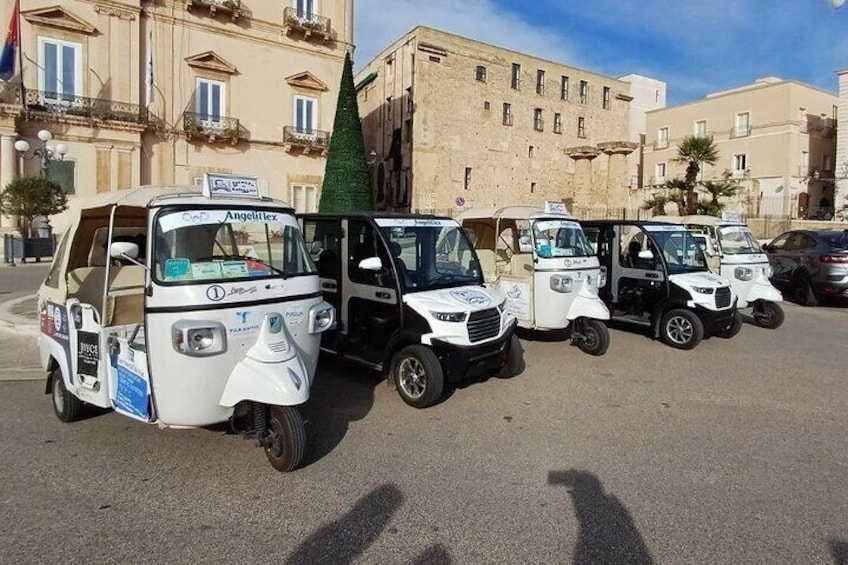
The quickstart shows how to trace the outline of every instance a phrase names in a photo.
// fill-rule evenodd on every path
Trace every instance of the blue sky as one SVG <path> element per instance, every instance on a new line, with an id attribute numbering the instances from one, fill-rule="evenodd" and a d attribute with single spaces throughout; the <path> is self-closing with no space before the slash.
<path id="1" fill-rule="evenodd" d="M 544 0 L 355 0 L 355 33 L 357 69 L 402 35 L 417 25 L 424 25 L 615 77 L 633 72 L 667 82 L 669 106 L 703 98 L 707 93 L 752 82 L 758 78 L 771 75 L 804 82 L 837 92 L 836 70 L 848 69 L 848 4 L 837 10 L 826 0 Z"/>

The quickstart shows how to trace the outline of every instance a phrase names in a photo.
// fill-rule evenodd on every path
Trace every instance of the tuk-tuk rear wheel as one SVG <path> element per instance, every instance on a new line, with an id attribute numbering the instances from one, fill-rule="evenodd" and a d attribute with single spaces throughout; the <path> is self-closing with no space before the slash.
<path id="1" fill-rule="evenodd" d="M 305 452 L 306 438 L 304 424 L 298 410 L 291 406 L 269 406 L 268 434 L 267 443 L 264 448 L 266 456 L 271 465 L 280 472 L 289 472 L 295 470 L 301 463 Z"/>
<path id="2" fill-rule="evenodd" d="M 68 423 L 78 420 L 82 415 L 84 408 L 84 403 L 66 389 L 60 369 L 56 368 L 51 373 L 51 402 L 54 412 L 60 421 Z"/>

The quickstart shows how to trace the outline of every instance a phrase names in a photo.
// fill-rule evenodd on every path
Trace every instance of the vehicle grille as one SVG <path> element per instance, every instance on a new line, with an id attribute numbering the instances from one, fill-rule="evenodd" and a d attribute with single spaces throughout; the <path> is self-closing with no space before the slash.
<path id="1" fill-rule="evenodd" d="M 499 334 L 501 321 L 500 314 L 497 309 L 489 309 L 476 312 L 470 314 L 467 324 L 469 339 L 472 343 L 477 342 L 497 336 Z"/>
<path id="2" fill-rule="evenodd" d="M 717 289 L 715 294 L 716 308 L 725 308 L 730 306 L 731 302 L 731 291 L 730 287 L 721 287 Z"/>

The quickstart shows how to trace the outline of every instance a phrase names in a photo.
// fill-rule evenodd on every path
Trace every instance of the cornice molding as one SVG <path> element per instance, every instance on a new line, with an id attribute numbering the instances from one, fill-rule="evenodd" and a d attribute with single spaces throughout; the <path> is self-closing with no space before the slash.
<path id="1" fill-rule="evenodd" d="M 235 74 L 239 71 L 235 66 L 224 59 L 213 51 L 209 51 L 188 57 L 184 59 L 189 66 L 196 68 L 229 74 Z"/>

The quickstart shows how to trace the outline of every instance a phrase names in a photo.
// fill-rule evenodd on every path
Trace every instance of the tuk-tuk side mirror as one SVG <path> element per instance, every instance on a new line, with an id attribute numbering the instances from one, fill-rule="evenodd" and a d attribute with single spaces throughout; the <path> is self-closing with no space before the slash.
<path id="1" fill-rule="evenodd" d="M 381 271 L 383 268 L 382 260 L 378 257 L 370 257 L 360 261 L 358 267 L 362 270 L 377 272 Z"/>
<path id="2" fill-rule="evenodd" d="M 639 251 L 638 256 L 639 259 L 652 260 L 654 259 L 654 255 L 652 251 L 650 250 L 641 250 L 643 251 Z"/>
<path id="3" fill-rule="evenodd" d="M 110 257 L 117 259 L 126 259 L 137 260 L 139 253 L 139 248 L 136 243 L 128 242 L 113 242 L 110 247 Z"/>

